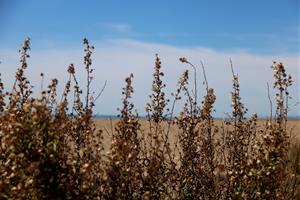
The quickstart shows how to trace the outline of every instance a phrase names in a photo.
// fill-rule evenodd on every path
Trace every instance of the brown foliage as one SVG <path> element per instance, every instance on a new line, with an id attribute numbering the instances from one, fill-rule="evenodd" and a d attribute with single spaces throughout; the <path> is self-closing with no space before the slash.
<path id="1" fill-rule="evenodd" d="M 142 131 L 139 116 L 134 110 L 134 104 L 130 101 L 134 91 L 132 86 L 133 74 L 126 78 L 119 118 L 112 135 L 112 140 L 109 152 L 103 154 L 103 132 L 97 130 L 93 121 L 93 108 L 102 91 L 95 98 L 90 90 L 93 72 L 91 59 L 94 47 L 90 45 L 88 40 L 84 39 L 85 50 L 84 62 L 87 80 L 83 102 L 81 88 L 76 79 L 75 66 L 71 63 L 67 69 L 68 77 L 62 96 L 59 100 L 57 93 L 58 79 L 53 79 L 45 91 L 43 87 L 43 72 L 40 97 L 33 97 L 32 87 L 25 75 L 28 65 L 30 42 L 29 38 L 22 44 L 20 52 L 20 66 L 16 72 L 15 81 L 11 92 L 5 92 L 4 84 L 0 81 L 0 199 L 7 199 L 298 199 L 300 194 L 300 142 L 296 140 L 292 142 L 286 125 L 288 117 L 288 101 L 290 97 L 288 89 L 292 84 L 291 76 L 287 75 L 283 64 L 274 62 L 272 67 L 274 71 L 274 87 L 277 91 L 275 115 L 270 117 L 263 126 L 258 126 L 256 113 L 247 120 L 246 115 L 247 110 L 241 99 L 240 92 L 239 77 L 235 74 L 231 65 L 233 79 L 232 100 L 232 114 L 220 126 L 214 125 L 213 108 L 216 98 L 213 88 L 209 88 L 203 64 L 202 67 L 206 92 L 202 101 L 198 103 L 197 90 L 197 68 L 185 58 L 180 58 L 180 62 L 192 66 L 194 71 L 194 89 L 190 91 L 188 70 L 184 71 L 179 80 L 171 104 L 164 91 L 166 86 L 163 82 L 164 75 L 160 58 L 156 55 L 150 101 L 146 106 L 148 129 Z M 174 119 L 174 108 L 181 99 L 186 100 L 182 110 Z M 178 134 L 171 131 L 171 125 L 178 127 Z M 171 142 L 170 135 L 178 139 Z"/>

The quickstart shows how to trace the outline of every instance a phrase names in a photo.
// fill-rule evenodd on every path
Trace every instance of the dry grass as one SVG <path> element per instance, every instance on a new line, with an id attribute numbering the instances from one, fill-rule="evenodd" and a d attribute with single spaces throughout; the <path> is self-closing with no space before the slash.
<path id="1" fill-rule="evenodd" d="M 85 47 L 84 64 L 86 72 L 86 84 L 84 93 L 76 80 L 75 66 L 71 63 L 66 70 L 69 78 L 65 85 L 62 97 L 57 96 L 58 79 L 53 79 L 46 88 L 42 88 L 39 96 L 34 96 L 30 82 L 26 77 L 31 39 L 26 39 L 20 48 L 20 65 L 16 72 L 15 81 L 12 89 L 5 90 L 4 84 L 0 81 L 0 199 L 185 199 L 300 199 L 300 147 L 299 130 L 300 126 L 298 121 L 288 121 L 289 89 L 293 82 L 291 76 L 287 74 L 282 63 L 273 62 L 274 88 L 276 92 L 274 112 L 269 120 L 259 120 L 257 115 L 246 118 L 247 108 L 243 103 L 240 94 L 239 78 L 232 68 L 232 112 L 229 119 L 220 122 L 212 117 L 213 105 L 217 99 L 206 78 L 204 66 L 202 65 L 206 94 L 200 99 L 197 95 L 197 78 L 196 67 L 185 58 L 178 59 L 184 64 L 191 66 L 194 71 L 193 91 L 189 86 L 189 70 L 184 71 L 180 77 L 172 100 L 166 99 L 164 90 L 166 86 L 163 81 L 164 76 L 160 59 L 156 54 L 153 76 L 152 89 L 149 102 L 145 104 L 147 115 L 146 119 L 140 119 L 134 108 L 134 102 L 130 101 L 135 88 L 132 84 L 133 74 L 126 78 L 122 94 L 122 106 L 119 110 L 120 116 L 118 120 L 101 120 L 93 119 L 93 108 L 102 91 L 95 97 L 90 90 L 93 78 L 92 55 L 94 48 L 87 39 L 82 40 Z M 174 109 L 178 101 L 185 102 L 179 114 L 175 116 Z"/>

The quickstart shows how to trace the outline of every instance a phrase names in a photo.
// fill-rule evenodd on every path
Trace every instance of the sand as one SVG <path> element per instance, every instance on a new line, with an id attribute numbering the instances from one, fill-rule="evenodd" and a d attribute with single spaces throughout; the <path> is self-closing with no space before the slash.
<path id="1" fill-rule="evenodd" d="M 110 144 L 111 138 L 111 136 L 114 130 L 114 128 L 118 120 L 116 119 L 95 119 L 95 122 L 97 129 L 102 129 L 104 133 L 104 145 L 105 149 L 108 149 Z M 290 131 L 294 138 L 295 137 L 299 139 L 300 139 L 300 120 L 289 120 L 287 125 L 288 127 L 289 133 Z M 170 128 L 170 139 L 171 143 L 176 140 L 176 137 L 178 133 L 179 129 L 174 125 L 173 124 Z M 140 120 L 141 126 L 141 131 L 142 133 L 146 133 L 149 128 L 149 124 L 147 120 L 143 119 Z M 221 120 L 216 120 L 215 123 L 218 126 L 220 126 L 222 122 Z M 264 125 L 262 124 L 266 122 L 263 120 L 259 120 L 258 123 L 259 126 Z M 165 124 L 166 128 L 167 130 L 167 124 Z"/>

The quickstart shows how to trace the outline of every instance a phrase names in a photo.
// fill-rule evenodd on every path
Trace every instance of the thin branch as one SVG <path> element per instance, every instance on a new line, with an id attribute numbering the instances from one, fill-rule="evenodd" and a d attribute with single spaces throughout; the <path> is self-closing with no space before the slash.
<path id="1" fill-rule="evenodd" d="M 67 91 L 67 87 L 68 83 L 72 84 L 71 83 L 72 74 L 69 74 L 69 76 L 68 80 L 64 89 L 64 93 L 63 91 L 60 102 L 63 102 L 63 100 L 66 100 L 69 92 Z"/>
<path id="2" fill-rule="evenodd" d="M 91 84 L 90 79 L 90 69 L 88 65 L 87 66 L 87 78 L 86 76 L 87 80 L 86 91 L 87 89 L 86 96 L 86 104 L 85 108 L 87 109 L 89 104 L 90 88 L 90 82 Z"/>
<path id="3" fill-rule="evenodd" d="M 106 127 L 103 127 L 103 128 L 108 136 L 111 137 L 111 135 L 109 131 L 108 131 Z M 112 134 L 113 134 L 113 133 L 112 132 Z"/>
<path id="4" fill-rule="evenodd" d="M 98 98 L 102 95 L 103 92 L 106 87 L 107 83 L 107 80 L 105 80 L 105 82 L 102 88 L 99 93 L 96 97 L 94 101 L 95 102 L 96 102 Z"/>
<path id="5" fill-rule="evenodd" d="M 113 127 L 112 118 L 111 117 L 109 118 L 110 122 L 110 126 L 112 135 L 114 135 L 114 131 Z"/>
<path id="6" fill-rule="evenodd" d="M 203 63 L 201 59 L 200 63 L 201 61 L 201 65 L 202 69 L 205 82 L 206 86 L 206 90 L 208 94 L 208 82 L 206 76 L 205 68 Z"/>
<path id="7" fill-rule="evenodd" d="M 273 115 L 273 111 L 272 107 L 273 107 L 272 101 L 270 95 L 269 83 L 267 81 L 267 87 L 268 97 L 270 105 L 270 122 L 272 122 Z"/>
<path id="8" fill-rule="evenodd" d="M 41 90 L 43 90 L 44 80 L 44 74 L 42 73 L 40 74 L 41 78 Z"/>
<path id="9" fill-rule="evenodd" d="M 187 61 L 187 62 L 191 67 L 192 65 L 192 67 L 194 71 L 194 83 L 195 97 L 195 101 L 197 104 L 197 75 L 196 68 L 191 62 Z"/>
<path id="10" fill-rule="evenodd" d="M 230 65 L 233 76 L 235 76 L 234 69 L 233 68 L 233 64 L 231 58 L 229 58 Z"/>
<path id="11" fill-rule="evenodd" d="M 194 85 L 195 95 L 194 93 L 195 99 L 195 104 L 197 104 L 197 78 L 196 67 L 184 57 L 180 58 L 179 57 L 179 61 L 183 63 L 187 63 L 193 68 L 194 72 Z"/>

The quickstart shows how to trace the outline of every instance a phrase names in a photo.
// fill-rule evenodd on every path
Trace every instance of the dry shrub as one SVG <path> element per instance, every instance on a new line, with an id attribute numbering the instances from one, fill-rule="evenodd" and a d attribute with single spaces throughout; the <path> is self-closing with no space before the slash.
<path id="1" fill-rule="evenodd" d="M 300 193 L 300 140 L 298 139 L 294 140 L 296 141 L 292 141 L 289 150 L 289 155 L 288 153 L 289 163 L 290 167 L 286 169 L 287 171 L 287 176 L 285 185 L 288 196 L 291 199 L 299 199 Z"/>
<path id="2" fill-rule="evenodd" d="M 216 99 L 213 89 L 208 87 L 208 83 L 205 81 L 206 86 L 206 94 L 200 105 L 197 101 L 196 72 L 196 67 L 185 58 L 180 58 L 181 62 L 186 63 L 193 67 L 194 71 L 194 78 L 195 82 L 194 87 L 194 93 L 188 89 L 188 73 L 186 70 L 180 79 L 178 84 L 179 86 L 178 91 L 182 90 L 184 94 L 187 98 L 183 108 L 176 120 L 179 130 L 179 141 L 182 153 L 180 160 L 181 160 L 179 172 L 180 184 L 179 183 L 180 191 L 180 199 L 198 199 L 200 198 L 215 199 L 220 195 L 216 193 L 217 187 L 214 173 L 217 165 L 216 149 L 220 146 L 215 138 L 215 134 L 219 131 L 214 125 L 212 114 L 213 110 L 213 105 Z M 207 79 L 204 73 L 204 78 Z"/>
<path id="3" fill-rule="evenodd" d="M 56 91 L 58 83 L 58 79 L 53 79 L 46 90 L 42 89 L 40 97 L 32 97 L 32 92 L 30 84 L 25 75 L 27 64 L 30 39 L 26 39 L 21 48 L 20 53 L 20 66 L 16 73 L 16 78 L 11 92 L 3 93 L 3 86 L 1 82 L 1 103 L 0 126 L 1 151 L 0 170 L 1 175 L 0 186 L 0 190 L 1 198 L 8 199 L 86 199 L 97 196 L 101 193 L 101 178 L 103 175 L 100 164 L 101 160 L 100 152 L 102 151 L 101 139 L 101 132 L 96 130 L 92 120 L 92 103 L 87 104 L 84 108 L 80 98 L 80 90 L 75 77 L 75 70 L 72 64 L 68 67 L 69 79 L 66 84 L 63 96 L 59 102 Z M 69 107 L 69 97 L 72 80 L 74 80 L 74 102 L 72 106 L 72 113 L 68 111 Z M 86 39 L 87 50 L 90 47 Z M 88 99 L 92 99 L 89 93 L 87 93 Z M 91 72 L 88 72 L 89 80 Z M 90 70 L 88 66 L 86 69 Z"/>
<path id="4" fill-rule="evenodd" d="M 138 132 L 140 129 L 140 125 L 138 117 L 132 112 L 134 107 L 130 100 L 132 92 L 133 94 L 132 81 L 133 76 L 132 74 L 125 79 L 126 85 L 122 92 L 123 96 L 123 107 L 120 111 L 120 119 L 116 126 L 112 139 L 111 148 L 108 157 L 108 162 L 106 166 L 107 178 L 105 187 L 104 198 L 107 199 L 140 199 L 141 195 L 140 193 L 142 182 L 142 166 L 140 158 L 141 149 L 140 144 L 140 140 L 138 137 Z"/>
<path id="5" fill-rule="evenodd" d="M 5 92 L 4 84 L 0 81 L 0 199 L 299 199 L 300 175 L 300 143 L 297 139 L 291 142 L 290 134 L 287 129 L 289 90 L 293 80 L 286 72 L 282 63 L 273 63 L 276 109 L 274 117 L 271 110 L 270 118 L 261 126 L 257 125 L 258 117 L 255 113 L 250 119 L 246 118 L 247 108 L 243 103 L 240 94 L 239 77 L 235 74 L 231 65 L 233 79 L 232 98 L 232 112 L 221 126 L 216 126 L 213 115 L 213 108 L 216 98 L 213 88 L 209 88 L 203 64 L 201 63 L 206 91 L 202 101 L 198 102 L 197 89 L 197 68 L 185 58 L 180 58 L 181 62 L 192 67 L 194 72 L 192 91 L 189 85 L 189 70 L 184 71 L 179 80 L 171 102 L 166 98 L 161 61 L 157 54 L 153 74 L 152 93 L 146 106 L 148 130 L 141 129 L 140 119 L 131 100 L 134 91 L 132 83 L 133 74 L 126 78 L 119 118 L 112 135 L 112 142 L 108 153 L 103 154 L 103 133 L 97 130 L 93 121 L 93 108 L 102 91 L 96 96 L 90 91 L 93 76 L 92 59 L 93 47 L 86 38 L 83 42 L 85 46 L 84 64 L 86 72 L 86 85 L 84 95 L 76 78 L 75 66 L 71 63 L 67 70 L 68 77 L 61 99 L 57 95 L 58 79 L 53 79 L 45 90 L 43 86 L 44 73 L 42 74 L 41 93 L 39 97 L 34 97 L 29 80 L 25 76 L 30 47 L 30 39 L 26 39 L 20 49 L 20 66 L 17 71 L 11 92 Z M 176 103 L 182 99 L 186 101 L 178 116 L 173 116 Z M 171 126 L 179 129 L 178 134 L 172 131 Z M 173 142 L 170 137 L 178 139 Z"/>

